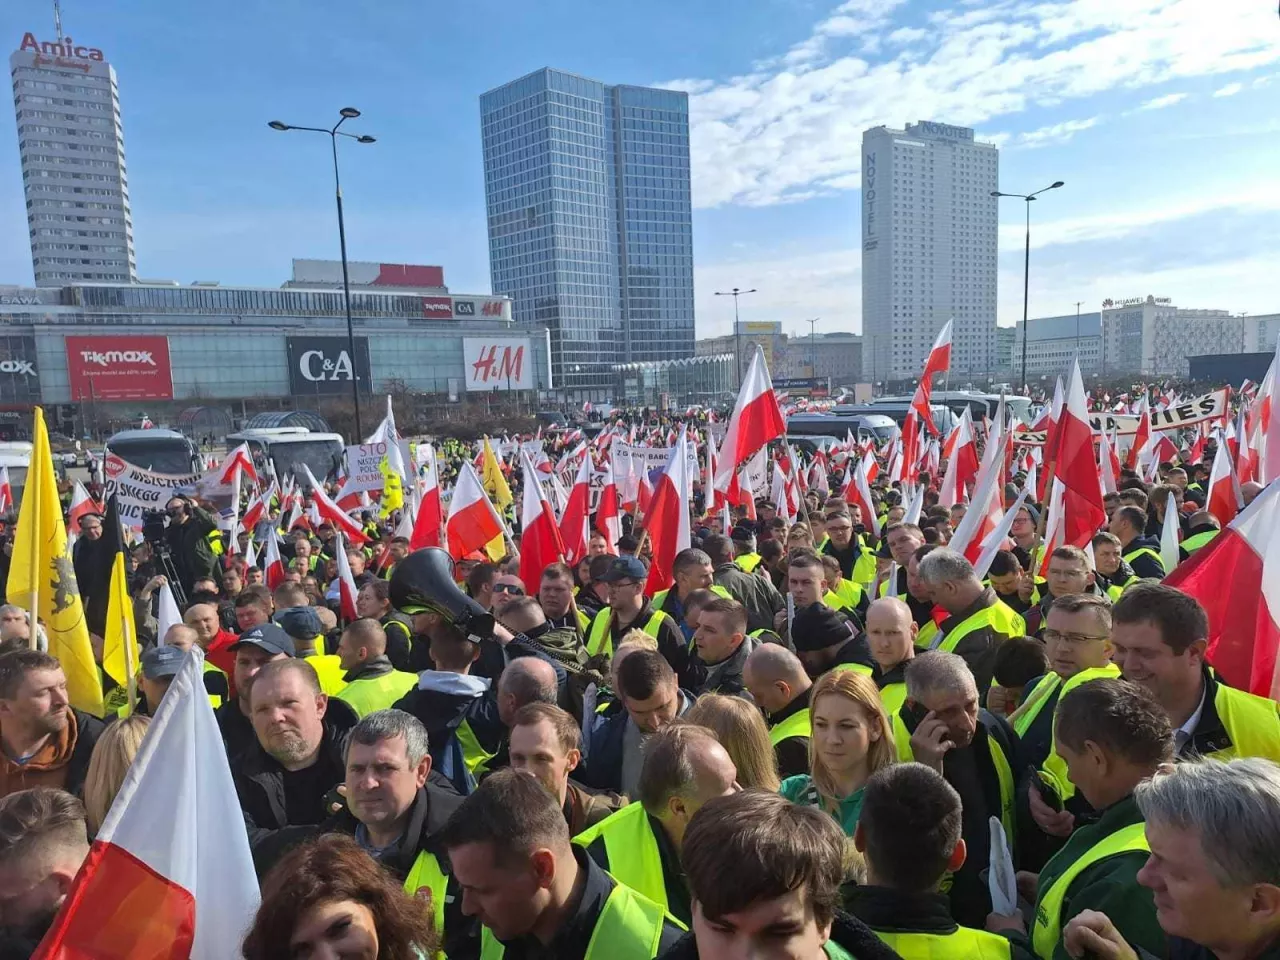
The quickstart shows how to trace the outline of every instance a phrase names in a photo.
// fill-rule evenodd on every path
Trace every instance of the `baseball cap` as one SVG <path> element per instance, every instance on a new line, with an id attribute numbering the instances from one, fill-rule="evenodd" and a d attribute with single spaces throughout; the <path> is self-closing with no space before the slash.
<path id="1" fill-rule="evenodd" d="M 846 642 L 854 637 L 853 629 L 847 618 L 834 609 L 819 602 L 797 611 L 793 620 L 790 632 L 792 641 L 797 651 L 806 652 L 826 649 Z"/>
<path id="2" fill-rule="evenodd" d="M 631 552 L 638 550 L 639 546 L 639 541 L 634 537 L 625 533 L 616 541 L 615 546 L 620 550 Z"/>
<path id="3" fill-rule="evenodd" d="M 252 645 L 272 655 L 283 654 L 292 657 L 297 656 L 293 638 L 279 626 L 273 623 L 266 623 L 253 628 L 243 633 L 228 649 L 232 651 L 243 645 Z"/>
<path id="4" fill-rule="evenodd" d="M 317 612 L 314 608 L 307 606 L 299 606 L 284 609 L 276 613 L 273 619 L 275 624 L 292 638 L 303 640 L 311 640 L 324 630 Z"/>
<path id="5" fill-rule="evenodd" d="M 644 563 L 634 556 L 620 556 L 615 558 L 609 568 L 601 579 L 606 584 L 628 579 L 643 581 L 647 578 L 648 570 Z"/>
<path id="6" fill-rule="evenodd" d="M 145 651 L 141 657 L 141 664 L 143 675 L 149 680 L 157 680 L 175 676 L 179 671 L 186 655 L 181 648 L 169 646 L 155 646 Z"/>

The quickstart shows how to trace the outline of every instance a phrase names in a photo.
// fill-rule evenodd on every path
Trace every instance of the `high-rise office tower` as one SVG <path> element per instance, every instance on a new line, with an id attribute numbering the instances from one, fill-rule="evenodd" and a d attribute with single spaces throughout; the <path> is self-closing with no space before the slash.
<path id="1" fill-rule="evenodd" d="M 42 287 L 78 282 L 132 282 L 137 277 L 117 80 L 102 51 L 65 35 L 42 41 L 28 31 L 10 61 L 35 283 Z"/>
<path id="2" fill-rule="evenodd" d="M 629 86 L 613 86 L 546 67 L 481 95 L 481 114 L 492 290 L 513 297 L 515 320 L 547 325 L 551 333 L 555 387 L 602 397 L 612 389 L 614 363 L 691 358 L 694 353 L 694 305 L 688 105 L 684 92 Z"/>
<path id="3" fill-rule="evenodd" d="M 997 200 L 989 194 L 998 188 L 998 148 L 974 140 L 973 129 L 921 121 L 900 131 L 881 126 L 864 131 L 862 143 L 862 290 L 865 378 L 875 383 L 918 377 L 935 337 L 949 318 L 953 321 L 952 375 L 984 375 L 996 365 Z"/>

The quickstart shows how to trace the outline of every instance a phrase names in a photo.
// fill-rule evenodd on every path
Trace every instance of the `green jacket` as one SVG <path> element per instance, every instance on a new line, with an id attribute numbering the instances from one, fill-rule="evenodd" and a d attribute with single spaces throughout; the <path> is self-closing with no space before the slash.
<path id="1" fill-rule="evenodd" d="M 1152 891 L 1136 882 L 1136 874 L 1149 857 L 1146 852 L 1133 851 L 1115 855 L 1087 867 L 1069 885 L 1060 911 L 1061 927 L 1085 909 L 1106 913 L 1129 944 L 1140 947 L 1158 956 L 1166 954 L 1166 938 L 1157 921 Z M 1037 911 L 1057 878 L 1090 849 L 1117 830 L 1142 822 L 1142 817 L 1131 795 L 1103 810 L 1095 820 L 1077 828 L 1060 851 L 1049 861 L 1039 874 Z M 1067 960 L 1068 955 L 1059 940 L 1050 960 Z"/>

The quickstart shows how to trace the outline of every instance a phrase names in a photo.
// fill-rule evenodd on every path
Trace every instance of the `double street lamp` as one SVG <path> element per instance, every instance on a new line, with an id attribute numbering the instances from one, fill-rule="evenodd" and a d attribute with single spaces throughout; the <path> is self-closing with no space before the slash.
<path id="1" fill-rule="evenodd" d="M 360 117 L 360 111 L 352 107 L 345 107 L 340 110 L 340 119 L 332 128 L 321 128 L 288 124 L 277 120 L 270 121 L 268 126 L 277 131 L 301 131 L 322 133 L 330 136 L 331 140 L 342 269 L 348 345 L 352 367 L 352 395 L 354 407 L 356 442 L 363 442 L 363 433 L 360 414 L 359 380 L 359 367 L 356 351 L 351 306 L 351 301 L 342 194 L 340 184 L 337 148 L 337 136 L 345 137 L 367 145 L 377 141 L 373 136 L 352 134 L 339 129 L 346 120 Z"/>
<path id="2" fill-rule="evenodd" d="M 1021 365 L 1022 369 L 1022 383 L 1024 395 L 1028 393 L 1027 366 L 1027 346 L 1029 338 L 1028 319 L 1029 278 L 1030 226 L 1030 204 L 1037 196 L 1050 190 L 1062 187 L 1065 183 L 1059 180 L 1042 189 L 1029 194 L 1009 193 L 993 190 L 990 195 L 996 198 L 1014 198 L 1024 200 L 1026 212 L 1026 236 L 1024 266 L 1024 306 Z"/>
<path id="3" fill-rule="evenodd" d="M 715 292 L 715 296 L 732 296 L 734 300 L 735 321 L 734 325 L 735 347 L 735 357 L 738 381 L 741 385 L 743 375 L 741 365 L 741 338 L 738 303 L 740 296 L 759 292 L 754 288 L 745 290 L 735 287 L 731 291 L 721 292 Z"/>

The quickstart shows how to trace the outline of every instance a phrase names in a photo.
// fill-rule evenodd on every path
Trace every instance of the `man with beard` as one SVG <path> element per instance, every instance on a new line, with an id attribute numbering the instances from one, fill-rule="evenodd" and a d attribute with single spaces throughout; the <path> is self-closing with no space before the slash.
<path id="1" fill-rule="evenodd" d="M 89 849 L 85 809 L 79 800 L 67 792 L 49 787 L 36 787 L 11 794 L 0 801 L 0 957 L 29 957 L 56 916 Z"/>

